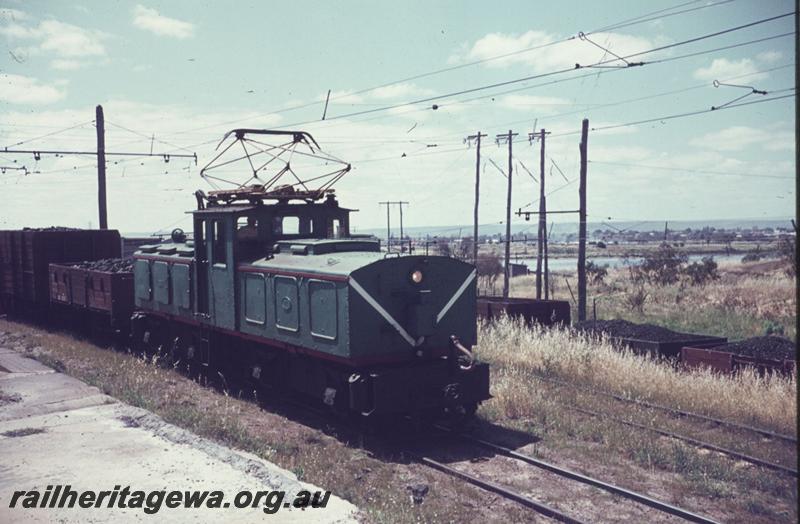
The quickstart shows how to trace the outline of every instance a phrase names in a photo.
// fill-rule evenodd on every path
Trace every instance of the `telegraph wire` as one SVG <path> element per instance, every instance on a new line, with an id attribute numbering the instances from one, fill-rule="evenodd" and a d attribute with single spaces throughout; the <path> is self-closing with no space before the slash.
<path id="1" fill-rule="evenodd" d="M 657 121 L 677 119 L 711 113 L 717 113 L 721 111 L 746 106 L 780 100 L 796 96 L 788 93 L 788 95 L 775 96 L 757 100 L 730 105 L 720 109 L 715 110 L 707 109 L 670 115 L 631 122 L 591 128 L 591 132 L 598 132 L 606 130 L 643 124 Z M 443 149 L 426 153 L 415 154 L 413 158 L 432 155 L 449 153 L 463 150 L 462 147 L 448 149 Z M 394 156 L 374 159 L 353 160 L 352 164 L 393 160 L 398 160 L 402 158 L 397 155 L 392 155 Z M 580 134 L 580 130 L 575 132 L 553 133 L 549 138 L 568 136 Z M 517 143 L 528 141 L 527 138 L 523 140 L 518 138 Z M 794 90 L 796 88 L 789 88 L 780 91 Z"/>
<path id="2" fill-rule="evenodd" d="M 634 98 L 596 105 L 590 109 L 594 110 L 608 108 L 670 95 L 677 94 L 711 86 L 707 82 L 692 86 Z M 747 73 L 726 78 L 724 81 L 732 80 L 770 72 L 795 66 L 797 64 L 791 63 L 771 68 Z M 567 116 L 586 112 L 582 109 L 564 112 L 546 116 L 542 119 L 548 121 Z M 505 127 L 512 125 L 529 122 L 530 118 L 512 121 L 493 125 L 492 127 Z M 464 133 L 453 133 L 441 137 L 458 136 Z M 585 76 L 592 76 L 597 73 L 587 74 L 575 78 L 581 78 Z M 614 71 L 615 70 L 609 70 L 598 73 L 603 74 Z M 673 59 L 683 58 L 683 56 L 670 58 Z M 548 85 L 549 83 L 539 85 Z"/>
<path id="3" fill-rule="evenodd" d="M 574 40 L 576 35 L 552 41 L 532 47 L 463 64 L 456 65 L 403 78 L 368 88 L 331 97 L 328 102 L 347 97 L 364 93 L 418 79 L 431 76 L 508 57 L 514 55 L 539 49 L 560 43 Z M 240 122 L 271 115 L 278 114 L 323 104 L 322 100 L 315 101 L 284 108 L 246 118 L 217 123 L 207 126 L 180 131 L 174 134 L 182 134 L 193 131 L 208 129 L 224 125 Z M 616 25 L 612 25 L 611 29 L 625 27 L 653 20 L 655 18 L 648 18 L 637 21 L 637 19 L 680 8 L 697 2 L 692 1 L 648 13 L 635 18 L 626 20 Z M 732 2 L 734 0 L 724 0 L 718 2 L 658 17 L 663 18 L 710 7 L 714 7 Z M 584 33 L 588 35 L 609 29 L 607 27 Z"/>
<path id="4" fill-rule="evenodd" d="M 328 120 L 338 119 L 392 109 L 409 105 L 424 103 L 478 91 L 511 84 L 573 71 L 577 69 L 587 68 L 619 61 L 615 58 L 597 62 L 591 65 L 567 68 L 491 84 L 466 89 L 450 93 L 428 97 L 408 102 L 400 103 L 382 107 L 329 117 Z M 794 11 L 756 21 L 682 41 L 627 55 L 621 58 L 627 59 L 665 50 L 740 30 L 793 15 Z M 283 127 L 289 127 L 293 125 L 302 125 L 306 122 L 302 123 L 290 124 Z"/>
<path id="5" fill-rule="evenodd" d="M 794 176 L 770 175 L 747 173 L 725 172 L 718 171 L 700 170 L 687 168 L 645 165 L 633 163 L 612 162 L 606 161 L 589 160 L 588 163 L 619 166 L 672 171 L 686 173 L 707 174 L 723 176 L 733 176 L 740 177 L 761 178 L 784 179 L 794 179 Z"/>
<path id="6" fill-rule="evenodd" d="M 551 41 L 515 51 L 441 69 L 412 76 L 390 82 L 374 87 L 368 88 L 348 94 L 353 95 L 361 94 L 393 85 L 432 76 L 451 71 L 513 56 L 574 40 L 577 36 L 573 36 Z M 702 1 L 703 0 L 693 0 L 688 2 L 642 15 L 638 17 L 621 22 L 608 28 L 596 29 L 583 34 L 589 35 L 604 31 L 630 26 L 661 18 L 667 18 L 673 16 L 733 2 L 735 0 L 725 0 L 652 18 L 644 18 L 660 13 Z"/>
<path id="7" fill-rule="evenodd" d="M 725 50 L 746 46 L 788 36 L 792 36 L 796 33 L 793 31 L 783 33 L 735 44 L 728 45 L 708 50 L 700 51 L 677 56 L 649 61 L 650 64 L 657 64 L 669 62 L 680 59 L 688 58 Z"/>
<path id="8" fill-rule="evenodd" d="M 665 63 L 673 61 L 702 55 L 763 42 L 783 37 L 795 35 L 793 31 L 762 38 L 716 48 L 656 60 L 648 62 L 648 65 Z M 565 79 L 560 79 L 539 84 L 489 94 L 447 104 L 447 106 L 489 98 L 522 91 L 534 88 L 565 82 L 572 81 L 584 78 L 606 74 L 621 70 L 619 69 L 610 69 L 607 70 L 589 73 Z M 790 66 L 795 64 L 768 69 L 761 72 L 767 72 Z M 756 73 L 748 73 L 730 78 L 737 78 L 741 76 L 748 76 Z M 701 87 L 705 87 L 709 84 L 702 84 L 689 89 Z"/>
<path id="9" fill-rule="evenodd" d="M 175 145 L 165 141 L 155 138 L 155 136 L 148 136 L 140 132 L 110 121 L 106 119 L 105 122 L 113 126 L 144 138 L 150 141 L 154 141 L 174 148 L 177 150 L 182 150 L 190 153 L 194 153 L 190 149 Z"/>
<path id="10" fill-rule="evenodd" d="M 81 123 L 65 128 L 63 128 L 53 132 L 47 134 L 26 139 L 13 144 L 10 144 L 4 147 L 5 150 L 11 147 L 15 147 L 26 143 L 45 138 L 52 136 L 90 124 L 94 123 L 94 119 L 86 122 Z"/>
<path id="11" fill-rule="evenodd" d="M 712 37 L 749 27 L 788 16 L 793 13 L 780 15 L 756 21 L 706 35 L 694 38 L 684 41 L 630 55 L 628 55 L 624 58 L 629 58 L 634 56 L 638 56 L 658 50 L 662 50 Z M 665 120 L 705 113 L 709 111 L 694 112 L 652 119 L 611 126 L 606 126 L 599 128 L 593 128 L 592 131 L 597 131 L 619 127 L 624 127 L 630 125 L 636 125 L 661 120 Z M 506 85 L 510 82 L 518 82 L 526 80 L 524 79 L 518 79 L 512 81 L 474 88 L 447 95 L 440 95 L 422 100 L 425 101 L 436 100 L 438 99 L 474 91 L 479 90 L 487 89 L 497 85 Z M 422 102 L 420 100 L 415 102 L 407 102 L 402 104 L 348 114 L 331 117 L 328 120 L 344 118 L 350 116 L 355 116 L 359 114 L 371 113 L 376 111 L 389 109 Z M 725 108 L 735 107 L 768 101 L 787 97 L 772 97 L 772 98 L 751 102 L 729 106 Z M 525 78 L 527 79 L 539 77 L 547 75 L 557 74 L 559 72 L 551 72 Z M 662 62 L 680 58 L 681 57 L 671 57 L 654 63 Z M 196 145 L 204 145 L 215 142 L 217 140 L 210 140 Z M 561 136 L 570 135 L 576 133 L 564 133 L 554 136 Z M 457 150 L 459 149 L 453 149 L 449 150 L 439 151 L 443 153 Z M 615 61 L 617 59 L 602 61 L 600 63 Z M 168 144 L 179 149 L 188 149 L 173 145 Z M 63 132 L 70 128 L 59 130 L 58 132 Z M 375 161 L 378 159 L 370 159 L 367 161 Z M 83 123 L 73 127 L 80 127 Z M 25 141 L 31 141 L 35 139 L 29 139 Z M 413 156 L 421 156 L 418 153 Z M 570 79 L 563 79 L 562 81 L 566 81 Z M 128 130 L 132 132 L 139 134 L 132 130 Z M 696 57 L 696 53 L 691 55 Z M 287 126 L 278 126 L 281 127 L 289 127 Z M 743 44 L 735 44 L 738 45 L 745 45 Z M 295 125 L 302 125 L 300 124 L 292 124 Z M 760 39 L 762 42 L 764 39 Z M 146 135 L 140 135 L 144 137 Z M 588 68 L 589 66 L 584 66 Z M 145 137 L 149 139 L 150 137 Z M 561 71 L 565 72 L 566 70 Z"/>
<path id="12" fill-rule="evenodd" d="M 553 80 L 533 85 L 467 99 L 444 104 L 440 107 L 445 108 L 459 104 L 521 91 L 571 81 L 596 75 L 619 71 L 619 69 L 610 69 L 597 72 L 588 73 L 573 77 Z M 777 35 L 722 47 L 668 58 L 650 63 L 661 63 L 752 44 L 795 34 L 793 32 Z M 692 90 L 707 87 L 707 82 L 688 87 L 646 96 L 593 106 L 592 110 L 622 105 L 627 103 L 645 100 Z M 780 66 L 729 77 L 724 80 L 732 80 L 791 67 L 796 64 L 787 64 Z M 548 120 L 585 112 L 581 109 L 548 116 Z M 421 139 L 429 141 L 463 134 L 463 132 L 454 133 Z M 391 115 L 382 115 L 370 118 L 356 120 L 359 123 L 399 115 L 395 113 Z M 428 111 L 429 107 L 423 108 L 414 108 L 399 114 L 404 115 L 410 113 Z M 501 127 L 526 122 L 530 119 L 525 119 L 495 125 Z M 327 126 L 327 128 L 350 124 L 350 122 L 340 122 Z"/>
<path id="13" fill-rule="evenodd" d="M 558 79 L 529 86 L 489 94 L 462 100 L 458 100 L 439 106 L 444 108 L 484 99 L 546 86 L 573 81 L 593 76 L 619 71 L 621 69 L 609 69 L 603 71 L 588 73 L 568 78 Z M 790 32 L 745 42 L 668 58 L 648 63 L 652 64 L 658 64 L 696 56 L 762 42 L 795 34 Z M 705 87 L 710 84 L 704 83 L 694 86 L 647 96 L 604 104 L 593 105 L 592 110 L 616 106 L 631 102 L 635 102 L 688 91 Z M 725 80 L 731 80 L 791 67 L 796 64 L 792 63 L 767 69 L 734 76 Z M 584 112 L 583 109 L 546 116 L 547 120 Z M 519 120 L 495 125 L 501 127 L 528 122 L 529 118 L 523 120 Z M 399 114 L 404 115 L 410 113 L 428 111 L 429 107 L 411 109 Z M 356 121 L 360 123 L 387 117 L 386 115 Z M 463 132 L 445 134 L 439 137 L 462 136 Z M 350 122 L 343 122 L 328 127 L 347 124 Z M 428 137 L 427 140 L 435 140 L 437 137 Z M 397 113 L 389 116 L 398 116 Z M 584 104 L 574 104 L 584 106 Z"/>
<path id="14" fill-rule="evenodd" d="M 729 105 L 721 108 L 701 110 L 647 119 L 620 124 L 613 124 L 589 129 L 594 132 L 633 126 L 649 123 L 669 120 L 699 115 L 713 112 L 717 112 L 733 108 L 746 106 L 795 97 L 795 95 L 790 94 L 785 95 Z M 565 136 L 579 134 L 580 131 L 555 134 L 551 136 Z M 780 91 L 794 90 L 796 88 L 788 88 Z M 772 91 L 774 93 L 779 91 Z"/>
<path id="15" fill-rule="evenodd" d="M 570 72 L 580 69 L 588 69 L 619 61 L 615 58 L 600 61 L 589 65 L 574 64 L 576 66 L 537 74 L 515 79 L 483 85 L 448 93 L 436 95 L 410 101 L 369 109 L 327 117 L 326 122 L 346 118 L 390 110 L 412 105 L 416 105 L 440 100 L 452 97 L 523 82 Z M 744 29 L 790 16 L 795 12 L 790 12 L 733 27 L 674 43 L 627 55 L 620 58 L 627 59 L 665 50 Z M 283 128 L 306 125 L 319 122 L 315 119 L 278 126 L 277 128 Z M 650 62 L 641 62 L 640 65 L 648 65 Z M 435 103 L 432 109 L 439 109 Z"/>
<path id="16" fill-rule="evenodd" d="M 610 69 L 594 72 L 563 79 L 559 79 L 530 86 L 503 91 L 448 103 L 440 107 L 444 108 L 451 106 L 498 96 L 559 83 L 572 81 L 591 76 L 613 72 L 620 69 Z M 793 35 L 793 32 L 789 32 L 730 45 L 720 47 L 652 61 L 646 64 L 658 64 L 744 46 Z M 629 101 L 637 101 L 695 89 L 705 87 L 705 84 L 645 97 L 595 106 L 591 109 L 620 105 Z M 357 120 L 358 123 L 416 112 L 429 111 L 428 107 L 421 108 L 415 107 L 398 114 L 384 115 L 371 118 Z M 335 118 L 343 118 L 360 114 L 370 113 L 386 109 L 380 108 L 328 118 L 327 122 Z M 314 124 L 319 122 L 315 120 L 275 127 L 277 129 L 299 125 Z M 213 139 L 208 141 L 192 145 L 187 147 L 195 147 L 217 142 Z M 760 72 L 768 72 L 791 66 L 792 64 L 767 69 Z M 581 112 L 580 110 L 550 116 L 553 118 Z M 759 72 L 754 72 L 729 78 L 731 79 L 750 76 Z M 390 107 L 395 108 L 416 103 L 414 102 L 407 102 Z M 435 140 L 436 137 L 427 137 L 417 140 L 421 141 L 428 140 Z M 350 122 L 341 122 L 327 127 L 350 124 Z M 186 133 L 189 131 L 182 131 L 168 135 L 173 136 Z M 464 133 L 453 133 L 446 135 L 440 135 L 445 137 L 459 135 Z M 165 144 L 181 149 L 187 149 L 167 143 Z M 515 121 L 508 124 L 516 124 L 523 121 Z M 386 140 L 377 143 L 387 143 L 390 141 Z M 150 139 L 151 137 L 141 134 L 145 138 Z M 446 97 L 451 95 L 440 95 Z M 501 126 L 507 124 L 497 124 Z"/>
<path id="17" fill-rule="evenodd" d="M 688 2 L 642 15 L 614 24 L 600 28 L 585 34 L 589 35 L 595 33 L 610 31 L 646 22 L 670 17 L 696 11 L 729 3 L 735 0 L 724 0 L 714 3 L 708 3 L 700 6 L 662 15 L 658 14 L 689 5 L 695 4 L 704 0 L 694 0 Z"/>

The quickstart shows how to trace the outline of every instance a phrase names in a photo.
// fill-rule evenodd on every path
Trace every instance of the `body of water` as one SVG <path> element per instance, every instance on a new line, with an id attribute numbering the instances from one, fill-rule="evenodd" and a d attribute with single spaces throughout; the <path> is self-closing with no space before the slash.
<path id="1" fill-rule="evenodd" d="M 615 256 L 609 256 L 605 257 L 588 257 L 586 261 L 590 260 L 600 266 L 606 266 L 610 268 L 615 268 L 622 267 L 626 264 L 638 264 L 642 262 L 643 257 L 633 257 L 627 258 Z M 574 271 L 577 267 L 577 257 L 569 257 L 565 258 L 550 258 L 548 261 L 548 267 L 550 271 Z M 728 255 L 713 255 L 714 260 L 718 263 L 727 262 L 740 262 L 742 258 L 745 254 L 740 253 Z M 536 265 L 536 256 L 516 259 L 512 258 L 512 262 L 526 264 L 530 270 L 535 271 Z M 693 254 L 688 257 L 689 263 L 699 261 L 703 258 L 710 255 L 704 254 Z"/>

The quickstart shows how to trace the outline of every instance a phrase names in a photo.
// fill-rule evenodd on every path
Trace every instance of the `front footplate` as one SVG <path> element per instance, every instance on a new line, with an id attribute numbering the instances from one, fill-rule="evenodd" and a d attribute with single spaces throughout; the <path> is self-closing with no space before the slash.
<path id="1" fill-rule="evenodd" d="M 416 413 L 479 403 L 490 398 L 489 389 L 489 364 L 477 361 L 471 369 L 453 371 L 445 360 L 416 365 L 394 368 L 373 369 L 351 375 L 349 382 L 350 409 L 363 415 L 401 413 Z"/>

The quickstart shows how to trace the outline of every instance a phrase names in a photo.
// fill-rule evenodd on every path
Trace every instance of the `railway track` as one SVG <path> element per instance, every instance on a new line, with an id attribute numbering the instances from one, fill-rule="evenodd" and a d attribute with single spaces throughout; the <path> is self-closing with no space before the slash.
<path id="1" fill-rule="evenodd" d="M 779 433 L 769 430 L 700 414 L 671 408 L 641 400 L 631 398 L 590 388 L 548 377 L 536 373 L 532 373 L 537 379 L 565 387 L 578 390 L 595 395 L 613 399 L 622 402 L 633 404 L 652 409 L 663 411 L 680 417 L 696 419 L 722 426 L 746 431 L 762 435 L 773 439 L 782 440 L 790 443 L 797 444 L 797 438 L 793 436 Z"/>
<path id="2" fill-rule="evenodd" d="M 572 517 L 533 498 L 486 480 L 480 479 L 479 477 L 469 474 L 430 458 L 413 452 L 405 451 L 407 455 L 413 458 L 418 462 L 446 474 L 462 480 L 470 484 L 508 499 L 523 505 L 543 515 L 558 521 L 571 524 L 582 524 L 582 521 Z"/>
<path id="3" fill-rule="evenodd" d="M 600 418 L 646 431 L 652 432 L 666 437 L 685 442 L 696 447 L 709 450 L 765 468 L 781 472 L 798 478 L 798 471 L 791 468 L 719 446 L 683 435 L 642 424 L 622 419 L 607 413 L 598 412 L 572 405 L 560 404 L 567 408 L 593 417 Z"/>
<path id="4" fill-rule="evenodd" d="M 709 518 L 631 490 L 540 460 L 495 443 L 439 426 L 435 426 L 435 430 L 456 436 L 463 441 L 489 450 L 498 455 L 504 456 L 568 479 L 597 488 L 617 496 L 625 498 L 662 512 L 688 521 L 707 524 L 717 522 Z M 408 455 L 422 464 L 523 505 L 541 514 L 558 521 L 572 523 L 582 521 L 531 497 L 453 467 L 413 451 L 405 451 Z"/>
<path id="5" fill-rule="evenodd" d="M 498 444 L 439 425 L 426 428 L 432 431 L 455 436 L 465 442 L 491 451 L 495 454 L 507 457 L 554 474 L 607 492 L 690 522 L 709 524 L 717 524 L 715 520 L 680 507 L 655 499 L 644 494 L 543 461 Z M 572 524 L 583 524 L 585 521 L 570 515 L 539 500 L 497 483 L 461 470 L 418 452 L 404 447 L 398 453 L 412 459 L 418 463 L 519 504 L 556 521 Z M 329 411 L 313 407 L 303 402 L 284 398 L 280 402 L 299 408 L 323 421 L 336 423 Z M 354 442 L 360 441 L 363 447 L 365 434 L 361 433 L 356 437 L 354 432 L 351 436 Z M 344 432 L 352 431 L 350 426 L 338 429 Z"/>

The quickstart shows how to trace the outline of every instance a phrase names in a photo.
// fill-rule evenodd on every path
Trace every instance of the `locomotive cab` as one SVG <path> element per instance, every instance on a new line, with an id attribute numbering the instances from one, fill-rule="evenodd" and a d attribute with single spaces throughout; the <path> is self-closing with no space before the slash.
<path id="1" fill-rule="evenodd" d="M 354 210 L 340 207 L 333 193 L 329 192 L 323 202 L 291 203 L 288 197 L 278 198 L 276 203 L 265 204 L 263 200 L 253 198 L 250 204 L 225 203 L 220 194 L 229 195 L 225 192 L 213 192 L 208 197 L 198 196 L 198 209 L 193 211 L 194 221 L 195 266 L 197 270 L 197 314 L 211 316 L 215 325 L 235 329 L 236 279 L 236 268 L 239 264 L 272 257 L 276 244 L 281 241 L 308 239 L 349 238 L 349 213 Z"/>

